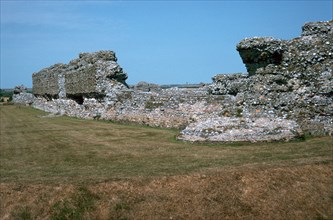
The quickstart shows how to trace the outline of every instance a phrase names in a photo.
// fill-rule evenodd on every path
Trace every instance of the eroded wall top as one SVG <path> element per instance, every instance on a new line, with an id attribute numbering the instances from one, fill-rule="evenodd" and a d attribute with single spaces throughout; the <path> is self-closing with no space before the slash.
<path id="1" fill-rule="evenodd" d="M 333 19 L 332 21 L 322 22 L 316 22 L 306 23 L 302 28 L 302 33 L 300 37 L 290 40 L 285 40 L 275 39 L 271 37 L 249 38 L 243 40 L 237 45 L 236 49 L 238 50 L 250 76 L 257 74 L 286 73 L 290 72 L 292 74 L 296 72 L 313 73 L 319 73 L 324 71 L 332 66 L 333 52 Z"/>
<path id="2" fill-rule="evenodd" d="M 84 96 L 89 97 L 102 97 L 107 95 L 111 91 L 114 84 L 116 83 L 120 83 L 126 86 L 127 75 L 117 63 L 117 59 L 115 53 L 112 51 L 97 51 L 99 52 L 87 53 L 80 53 L 78 58 L 71 61 L 67 64 L 57 64 L 33 74 L 33 93 L 37 96 L 42 96 L 50 98 L 80 97 Z"/>

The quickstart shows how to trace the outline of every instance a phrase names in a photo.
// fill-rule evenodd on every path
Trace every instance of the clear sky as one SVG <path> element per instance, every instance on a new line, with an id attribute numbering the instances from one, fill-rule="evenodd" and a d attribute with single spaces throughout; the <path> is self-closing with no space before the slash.
<path id="1" fill-rule="evenodd" d="M 31 74 L 56 63 L 67 63 L 71 60 L 77 58 L 80 52 L 92 52 L 100 50 L 114 50 L 118 58 L 118 62 L 128 74 L 128 83 L 133 84 L 144 81 L 161 84 L 211 82 L 211 77 L 219 73 L 226 73 L 247 72 L 235 48 L 237 43 L 246 37 L 263 36 L 270 36 L 282 39 L 291 39 L 299 36 L 301 32 L 301 26 L 306 22 L 332 20 L 332 0 L 256 1 L 142 1 L 32 1 L 1 0 L 1 88 L 9 88 L 22 84 L 32 88 Z"/>

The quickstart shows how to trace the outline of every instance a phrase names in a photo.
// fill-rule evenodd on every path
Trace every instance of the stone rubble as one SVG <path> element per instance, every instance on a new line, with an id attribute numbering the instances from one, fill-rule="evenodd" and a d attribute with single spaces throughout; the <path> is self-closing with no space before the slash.
<path id="1" fill-rule="evenodd" d="M 33 94 L 29 93 L 28 94 L 28 89 L 23 85 L 19 85 L 14 88 L 13 95 L 13 103 L 18 104 L 25 105 L 29 105 L 33 104 L 35 100 L 35 96 Z"/>
<path id="2" fill-rule="evenodd" d="M 287 120 L 276 118 L 248 118 L 226 117 L 218 117 L 214 118 L 208 118 L 207 120 L 199 121 L 190 124 L 183 130 L 177 138 L 180 140 L 201 141 L 209 141 L 213 142 L 217 141 L 228 142 L 230 141 L 235 142 L 245 141 L 249 142 L 266 141 L 279 141 L 283 140 L 288 141 L 295 138 L 300 137 L 303 135 L 301 130 L 295 121 Z"/>
<path id="3" fill-rule="evenodd" d="M 31 105 L 35 102 L 35 98 L 33 94 L 25 92 L 23 92 L 16 94 L 14 92 L 13 97 L 13 103 L 23 105 Z"/>
<path id="4" fill-rule="evenodd" d="M 33 89 L 34 97 L 26 97 L 29 103 L 34 107 L 51 113 L 55 115 L 65 115 L 89 119 L 110 120 L 136 123 L 153 126 L 183 129 L 177 138 L 186 141 L 252 141 L 266 141 L 289 140 L 300 137 L 305 133 L 316 135 L 332 135 L 333 128 L 333 21 L 308 23 L 304 25 L 302 35 L 298 38 L 290 40 L 282 40 L 271 38 L 250 38 L 242 41 L 236 46 L 247 68 L 249 74 L 219 74 L 213 77 L 213 83 L 206 85 L 165 88 L 158 85 L 142 82 L 132 87 L 128 87 L 126 83 L 127 75 L 117 63 L 117 59 L 113 51 L 103 51 L 92 53 L 81 53 L 79 57 L 68 64 L 57 64 L 33 74 Z M 24 98 L 20 99 L 16 97 L 17 102 L 24 102 Z"/>

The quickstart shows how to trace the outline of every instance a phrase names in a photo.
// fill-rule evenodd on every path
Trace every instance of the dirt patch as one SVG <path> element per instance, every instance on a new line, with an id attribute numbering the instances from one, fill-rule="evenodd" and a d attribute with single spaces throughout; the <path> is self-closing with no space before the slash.
<path id="1" fill-rule="evenodd" d="M 188 175 L 153 178 L 134 178 L 126 180 L 106 182 L 84 186 L 92 195 L 90 206 L 95 208 L 81 210 L 83 218 L 90 219 L 333 219 L 333 164 L 320 164 L 289 166 L 288 167 L 278 166 L 266 167 L 262 166 L 243 166 L 214 170 Z M 12 219 L 14 215 L 21 214 L 14 211 L 21 207 L 25 207 L 25 212 L 30 212 L 31 217 L 37 219 L 49 219 L 55 216 L 54 204 L 66 204 L 74 210 L 78 210 L 75 206 L 83 206 L 75 200 L 82 186 L 76 185 L 31 185 L 9 184 L 1 183 L 1 219 Z M 85 201 L 82 197 L 80 201 Z"/>

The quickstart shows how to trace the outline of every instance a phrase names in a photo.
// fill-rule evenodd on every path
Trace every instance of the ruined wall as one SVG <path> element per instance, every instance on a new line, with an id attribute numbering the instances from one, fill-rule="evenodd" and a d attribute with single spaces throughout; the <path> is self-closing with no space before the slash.
<path id="1" fill-rule="evenodd" d="M 99 98 L 107 95 L 112 89 L 112 81 L 116 81 L 125 85 L 126 86 L 127 75 L 117 63 L 116 64 L 117 59 L 113 51 L 100 51 L 93 53 L 81 53 L 78 59 L 74 59 L 67 64 L 57 64 L 33 74 L 33 94 L 37 96 L 42 96 L 50 98 L 59 98 L 71 97 L 75 98 L 79 97 L 83 98 L 83 96 Z"/>
<path id="2" fill-rule="evenodd" d="M 333 126 L 333 25 L 333 21 L 327 22 L 318 22 L 305 24 L 302 29 L 303 31 L 301 37 L 290 40 L 277 40 L 270 38 L 250 38 L 242 41 L 236 46 L 249 72 L 249 76 L 240 74 L 230 75 L 217 75 L 213 77 L 213 82 L 209 87 L 209 93 L 217 95 L 233 95 L 240 102 L 243 109 L 251 114 L 265 116 L 278 117 L 295 120 L 302 126 L 303 130 L 314 134 L 329 133 Z M 274 56 L 279 57 L 279 59 L 274 59 Z"/>
<path id="3" fill-rule="evenodd" d="M 33 83 L 33 94 L 43 96 L 48 96 L 58 98 L 59 96 L 59 89 L 60 91 L 59 84 L 59 77 L 64 73 L 66 69 L 66 65 L 62 64 L 56 64 L 48 68 L 43 69 L 37 73 L 34 73 L 32 77 Z"/>
<path id="4" fill-rule="evenodd" d="M 262 37 L 248 38 L 243 40 L 237 44 L 236 49 L 238 50 L 250 76 L 256 74 L 281 74 L 289 77 L 296 74 L 302 74 L 306 77 L 312 74 L 318 74 L 332 68 L 333 50 L 333 21 L 329 21 L 325 22 L 314 22 L 306 23 L 302 28 L 302 33 L 300 37 L 289 40 L 285 40 L 275 39 L 271 37 Z"/>
<path id="5" fill-rule="evenodd" d="M 65 89 L 67 96 L 76 95 L 86 95 L 96 93 L 98 92 L 96 88 L 97 81 L 96 76 L 96 68 L 93 66 L 85 66 L 82 68 L 83 67 L 76 68 L 78 69 L 71 70 L 66 74 L 64 76 L 65 85 Z"/>
<path id="6" fill-rule="evenodd" d="M 271 64 L 276 65 L 280 65 L 282 61 L 283 54 L 286 49 L 286 45 L 284 41 L 270 37 L 264 38 L 252 38 L 246 39 L 242 41 L 237 45 L 236 49 L 238 50 L 250 76 L 256 74 L 257 69 L 266 67 Z"/>
<path id="7" fill-rule="evenodd" d="M 125 88 L 127 76 L 116 62 L 116 58 L 113 52 L 101 52 L 80 54 L 79 58 L 72 61 L 68 64 L 59 64 L 43 70 L 33 75 L 35 100 L 32 105 L 37 108 L 56 114 L 61 114 L 78 117 L 122 121 L 127 121 L 154 126 L 181 128 L 185 128 L 178 136 L 179 140 L 202 141 L 254 141 L 287 140 L 301 136 L 304 132 L 316 135 L 333 135 L 333 21 L 308 23 L 304 25 L 302 35 L 298 38 L 287 40 L 282 40 L 271 38 L 253 38 L 245 39 L 238 44 L 237 48 L 248 70 L 248 74 L 220 74 L 213 77 L 213 83 L 194 88 L 164 88 L 147 83 L 140 83 L 130 89 Z M 47 96 L 60 98 L 51 100 Z"/>

